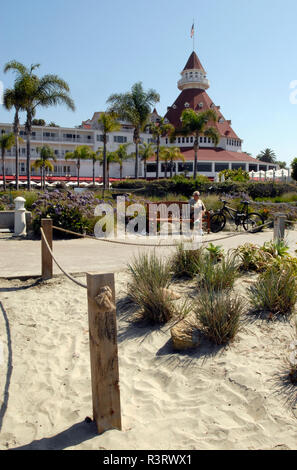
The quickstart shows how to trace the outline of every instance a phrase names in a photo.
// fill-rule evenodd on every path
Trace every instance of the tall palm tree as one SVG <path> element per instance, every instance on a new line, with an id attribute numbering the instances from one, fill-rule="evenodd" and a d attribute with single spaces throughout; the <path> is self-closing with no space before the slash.
<path id="1" fill-rule="evenodd" d="M 118 164 L 119 162 L 120 168 L 120 179 L 122 179 L 123 173 L 123 165 L 124 161 L 126 161 L 131 158 L 131 154 L 128 154 L 127 149 L 129 147 L 130 143 L 123 143 L 125 144 L 120 144 L 116 151 L 114 152 L 116 156 L 116 160 Z"/>
<path id="2" fill-rule="evenodd" d="M 16 83 L 15 83 L 13 88 L 5 89 L 3 102 L 4 106 L 7 110 L 11 110 L 13 107 L 15 112 L 14 116 L 13 129 L 15 141 L 16 159 L 15 163 L 16 169 L 15 168 L 16 189 L 19 190 L 19 143 L 20 127 L 20 123 L 19 114 L 24 108 L 23 96 L 22 92 Z"/>
<path id="3" fill-rule="evenodd" d="M 135 145 L 135 178 L 138 179 L 139 169 L 139 143 L 141 142 L 140 133 L 146 126 L 150 115 L 152 106 L 160 100 L 160 96 L 155 90 L 151 89 L 146 92 L 144 90 L 141 81 L 133 85 L 130 92 L 119 94 L 114 94 L 109 97 L 107 101 L 110 105 L 110 110 L 116 112 L 120 117 L 122 119 L 131 123 L 134 129 L 133 137 L 133 141 Z"/>
<path id="4" fill-rule="evenodd" d="M 155 139 L 156 147 L 156 177 L 158 180 L 159 176 L 159 154 L 161 136 L 162 138 L 166 137 L 170 137 L 174 133 L 175 129 L 173 125 L 168 123 L 165 123 L 164 118 L 160 118 L 156 123 L 152 123 L 148 126 L 151 133 Z"/>
<path id="5" fill-rule="evenodd" d="M 27 189 L 31 190 L 31 168 L 30 164 L 31 152 L 31 144 L 32 122 L 37 110 L 39 106 L 44 107 L 55 106 L 59 104 L 65 104 L 69 109 L 74 110 L 75 108 L 73 100 L 69 97 L 69 85 L 62 79 L 56 75 L 49 74 L 39 78 L 34 72 L 41 64 L 36 64 L 32 65 L 28 68 L 19 62 L 15 61 L 11 61 L 5 65 L 4 71 L 12 70 L 18 74 L 15 83 L 22 96 L 23 106 L 26 111 L 26 118 L 25 127 L 27 147 Z"/>
<path id="6" fill-rule="evenodd" d="M 194 141 L 193 145 L 194 153 L 194 180 L 197 176 L 197 165 L 199 145 L 199 137 L 203 135 L 203 136 L 211 138 L 216 146 L 219 144 L 220 136 L 216 128 L 210 126 L 209 128 L 209 123 L 217 121 L 217 116 L 214 110 L 210 109 L 205 111 L 196 113 L 193 109 L 187 109 L 182 112 L 181 118 L 182 128 L 176 133 L 183 135 L 194 135 Z"/>
<path id="7" fill-rule="evenodd" d="M 160 146 L 160 159 L 163 163 L 164 161 L 165 171 L 165 178 L 167 178 L 168 166 L 168 164 L 170 157 L 168 150 L 168 147 L 162 146 Z"/>
<path id="8" fill-rule="evenodd" d="M 42 170 L 41 171 L 41 188 L 45 190 L 45 170 L 47 169 L 53 172 L 54 168 L 54 167 L 50 159 L 56 161 L 56 157 L 53 149 L 47 145 L 44 145 L 44 146 L 40 148 L 36 148 L 37 152 L 39 152 L 40 156 L 41 157 L 33 162 L 32 166 L 33 168 Z"/>
<path id="9" fill-rule="evenodd" d="M 118 161 L 116 152 L 106 152 L 106 160 L 105 159 L 104 161 L 104 156 L 102 153 L 101 155 L 100 159 L 99 157 L 100 165 L 104 165 L 104 162 L 106 161 L 106 167 L 107 165 L 106 172 L 107 180 L 107 184 L 106 188 L 104 185 L 104 189 L 108 188 L 109 186 L 109 176 L 110 164 Z"/>
<path id="10" fill-rule="evenodd" d="M 91 159 L 91 154 L 92 150 L 89 146 L 85 145 L 81 145 L 76 148 L 73 152 L 67 152 L 65 156 L 65 160 L 76 160 L 77 172 L 77 185 L 79 188 L 80 182 L 80 172 L 81 160 L 86 160 Z"/>
<path id="11" fill-rule="evenodd" d="M 9 134 L 2 134 L 0 137 L 0 143 L 2 162 L 2 168 L 3 182 L 3 186 L 4 192 L 6 189 L 6 185 L 5 164 L 5 155 L 6 151 L 11 149 L 15 143 L 14 134 L 12 133 Z"/>
<path id="12" fill-rule="evenodd" d="M 271 149 L 269 148 L 264 149 L 266 150 L 261 151 L 259 155 L 257 157 L 258 160 L 265 162 L 272 163 L 276 163 L 276 156 L 275 152 Z"/>
<path id="13" fill-rule="evenodd" d="M 144 177 L 146 180 L 147 176 L 147 160 L 155 155 L 155 146 L 151 143 L 144 143 L 139 146 L 139 152 L 140 158 L 144 163 Z"/>
<path id="14" fill-rule="evenodd" d="M 103 188 L 106 189 L 108 185 L 107 184 L 108 180 L 107 175 L 107 144 L 108 134 L 116 131 L 121 129 L 121 125 L 118 121 L 118 117 L 116 113 L 112 112 L 101 113 L 101 114 L 98 120 L 98 124 L 99 124 L 102 130 L 103 134 L 103 158 L 102 162 L 103 166 Z"/>

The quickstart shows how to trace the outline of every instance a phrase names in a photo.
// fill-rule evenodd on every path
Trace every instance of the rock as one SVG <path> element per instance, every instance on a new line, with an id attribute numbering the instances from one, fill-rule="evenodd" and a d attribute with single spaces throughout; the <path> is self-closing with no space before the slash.
<path id="1" fill-rule="evenodd" d="M 169 301 L 170 300 L 177 300 L 181 298 L 181 296 L 172 290 L 170 289 L 163 288 L 162 290 L 163 290 L 164 297 L 167 297 Z"/>
<path id="2" fill-rule="evenodd" d="M 173 327 L 171 329 L 171 334 L 173 345 L 174 350 L 180 351 L 182 350 L 193 349 L 197 348 L 200 344 L 201 340 L 201 333 L 199 329 L 195 325 L 195 321 L 192 316 L 189 315 L 189 318 L 182 320 Z"/>

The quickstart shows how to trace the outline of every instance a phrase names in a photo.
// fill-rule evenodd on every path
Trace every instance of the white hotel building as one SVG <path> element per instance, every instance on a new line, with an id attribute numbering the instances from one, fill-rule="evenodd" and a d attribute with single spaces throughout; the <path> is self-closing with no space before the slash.
<path id="1" fill-rule="evenodd" d="M 242 152 L 242 141 L 232 129 L 230 120 L 226 120 L 220 111 L 220 107 L 215 105 L 206 92 L 209 87 L 209 83 L 206 73 L 194 51 L 190 56 L 178 82 L 178 87 L 181 92 L 172 106 L 168 107 L 164 121 L 173 124 L 176 128 L 180 127 L 180 119 L 183 109 L 191 108 L 198 112 L 209 109 L 215 110 L 218 116 L 218 121 L 215 125 L 221 137 L 219 144 L 216 148 L 210 139 L 200 136 L 200 148 L 198 152 L 198 172 L 210 178 L 215 178 L 216 174 L 225 169 L 235 169 L 242 168 L 248 171 L 254 171 L 274 169 L 277 165 L 264 163 Z M 31 162 L 38 158 L 38 149 L 46 144 L 53 148 L 57 159 L 54 165 L 53 177 L 75 177 L 77 174 L 76 161 L 65 160 L 65 154 L 73 150 L 79 145 L 89 145 L 94 151 L 103 146 L 102 140 L 103 136 L 98 121 L 101 112 L 95 112 L 92 118 L 73 128 L 41 126 L 33 126 L 31 138 Z M 194 162 L 193 137 L 177 137 L 174 143 L 170 143 L 167 138 L 161 139 L 161 145 L 178 146 L 183 154 L 185 161 L 175 162 L 174 167 L 174 173 L 185 173 L 192 175 Z M 108 135 L 107 151 L 114 151 L 122 143 L 130 143 L 127 153 L 132 153 L 136 150 L 133 141 L 133 127 L 127 122 L 121 122 L 121 130 Z M 20 146 L 19 160 L 20 164 L 20 176 L 26 176 L 26 147 L 24 126 L 21 126 L 21 136 L 25 140 Z M 6 153 L 6 176 L 15 175 L 15 147 Z M 82 178 L 92 176 L 92 161 L 81 161 L 80 174 Z M 134 177 L 134 162 L 132 158 L 123 164 L 123 177 Z M 154 179 L 156 172 L 156 165 L 153 157 L 147 165 L 147 176 Z M 110 168 L 110 178 L 119 178 L 120 174 L 119 164 L 113 163 Z M 0 123 L 0 133 L 8 133 L 13 132 L 13 124 Z M 153 142 L 152 134 L 145 132 L 141 134 L 142 142 Z M 96 178 L 102 177 L 102 167 L 96 162 Z M 155 109 L 150 117 L 150 121 L 157 121 L 159 117 Z M 160 176 L 164 176 L 165 166 L 160 161 Z M 32 178 L 40 174 L 38 170 L 32 169 Z M 140 166 L 140 175 L 144 174 L 143 162 Z"/>

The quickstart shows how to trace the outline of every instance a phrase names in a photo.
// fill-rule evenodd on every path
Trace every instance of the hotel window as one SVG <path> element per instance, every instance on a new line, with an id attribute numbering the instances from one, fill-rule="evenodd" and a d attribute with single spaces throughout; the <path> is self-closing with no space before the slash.
<path id="1" fill-rule="evenodd" d="M 166 138 L 166 144 L 168 144 L 168 138 Z"/>
<path id="2" fill-rule="evenodd" d="M 212 164 L 210 163 L 197 163 L 197 171 L 200 172 L 212 172 Z"/>
<path id="3" fill-rule="evenodd" d="M 182 137 L 182 143 L 186 142 L 185 141 L 185 139 L 186 138 Z"/>
<path id="4" fill-rule="evenodd" d="M 228 163 L 216 163 L 215 166 L 215 172 L 219 172 L 218 173 L 224 170 L 228 170 L 229 168 L 229 167 Z"/>
<path id="5" fill-rule="evenodd" d="M 204 143 L 208 142 L 207 141 L 207 139 L 208 138 L 204 137 Z"/>
<path id="6" fill-rule="evenodd" d="M 125 136 L 114 136 L 114 142 L 121 143 L 126 143 L 127 141 L 127 137 Z"/>
<path id="7" fill-rule="evenodd" d="M 156 164 L 148 163 L 147 166 L 147 172 L 150 173 L 156 173 L 157 167 L 157 165 Z"/>
<path id="8" fill-rule="evenodd" d="M 193 170 L 193 164 L 192 162 L 188 162 L 186 163 L 178 163 L 178 170 L 179 172 L 186 171 L 192 172 Z"/>
<path id="9" fill-rule="evenodd" d="M 259 171 L 267 171 L 268 166 L 266 165 L 259 165 Z"/>
<path id="10" fill-rule="evenodd" d="M 103 142 L 104 136 L 102 135 L 97 135 L 97 141 L 102 142 Z M 109 142 L 109 136 L 107 136 L 107 142 Z"/>
<path id="11" fill-rule="evenodd" d="M 232 168 L 233 170 L 237 170 L 241 168 L 241 169 L 245 170 L 245 164 L 243 163 L 232 163 Z"/>
<path id="12" fill-rule="evenodd" d="M 189 137 L 187 137 L 186 140 L 187 143 L 189 143 Z"/>
<path id="13" fill-rule="evenodd" d="M 178 143 L 182 142 L 181 141 L 181 139 L 182 138 L 178 137 Z"/>
<path id="14" fill-rule="evenodd" d="M 201 144 L 203 142 L 203 138 L 201 137 L 199 139 Z"/>
<path id="15" fill-rule="evenodd" d="M 249 164 L 249 171 L 252 172 L 250 171 L 255 171 L 256 173 L 257 169 L 257 164 Z"/>
<path id="16" fill-rule="evenodd" d="M 190 139 L 190 142 L 193 143 L 193 135 Z"/>

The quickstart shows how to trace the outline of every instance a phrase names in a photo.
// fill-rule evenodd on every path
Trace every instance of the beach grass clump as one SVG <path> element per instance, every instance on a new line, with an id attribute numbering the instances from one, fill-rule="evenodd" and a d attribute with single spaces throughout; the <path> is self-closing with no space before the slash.
<path id="1" fill-rule="evenodd" d="M 128 267 L 132 278 L 128 284 L 128 296 L 140 310 L 142 318 L 154 324 L 164 324 L 174 317 L 176 313 L 173 297 L 169 293 L 168 288 L 172 279 L 171 270 L 171 263 L 159 257 L 154 254 L 140 254 Z"/>
<path id="2" fill-rule="evenodd" d="M 273 314 L 287 315 L 291 314 L 294 310 L 295 305 L 297 301 L 297 281 L 293 266 L 288 262 L 284 261 L 283 263 L 273 264 L 268 267 L 267 270 L 261 273 L 256 283 L 249 287 L 248 292 L 248 296 L 254 312 L 269 312 Z"/>
<path id="3" fill-rule="evenodd" d="M 199 248 L 195 250 L 185 250 L 184 246 L 183 244 L 179 244 L 176 249 L 176 250 L 171 259 L 171 269 L 175 278 L 179 279 L 183 278 L 187 278 L 191 279 L 197 274 L 199 270 L 199 266 L 204 255 L 204 248 Z"/>
<path id="4" fill-rule="evenodd" d="M 230 290 L 233 288 L 235 280 L 240 276 L 237 258 L 229 253 L 229 254 L 224 255 L 219 263 L 215 261 L 212 255 L 207 255 L 198 263 L 197 268 L 198 273 L 197 276 L 198 285 L 200 289 L 206 289 L 210 291 Z"/>
<path id="5" fill-rule="evenodd" d="M 219 291 L 204 289 L 200 292 L 194 310 L 202 332 L 209 340 L 218 345 L 226 344 L 233 340 L 237 333 L 240 327 L 240 319 L 245 309 L 245 302 L 240 296 L 233 296 L 227 291 Z"/>

